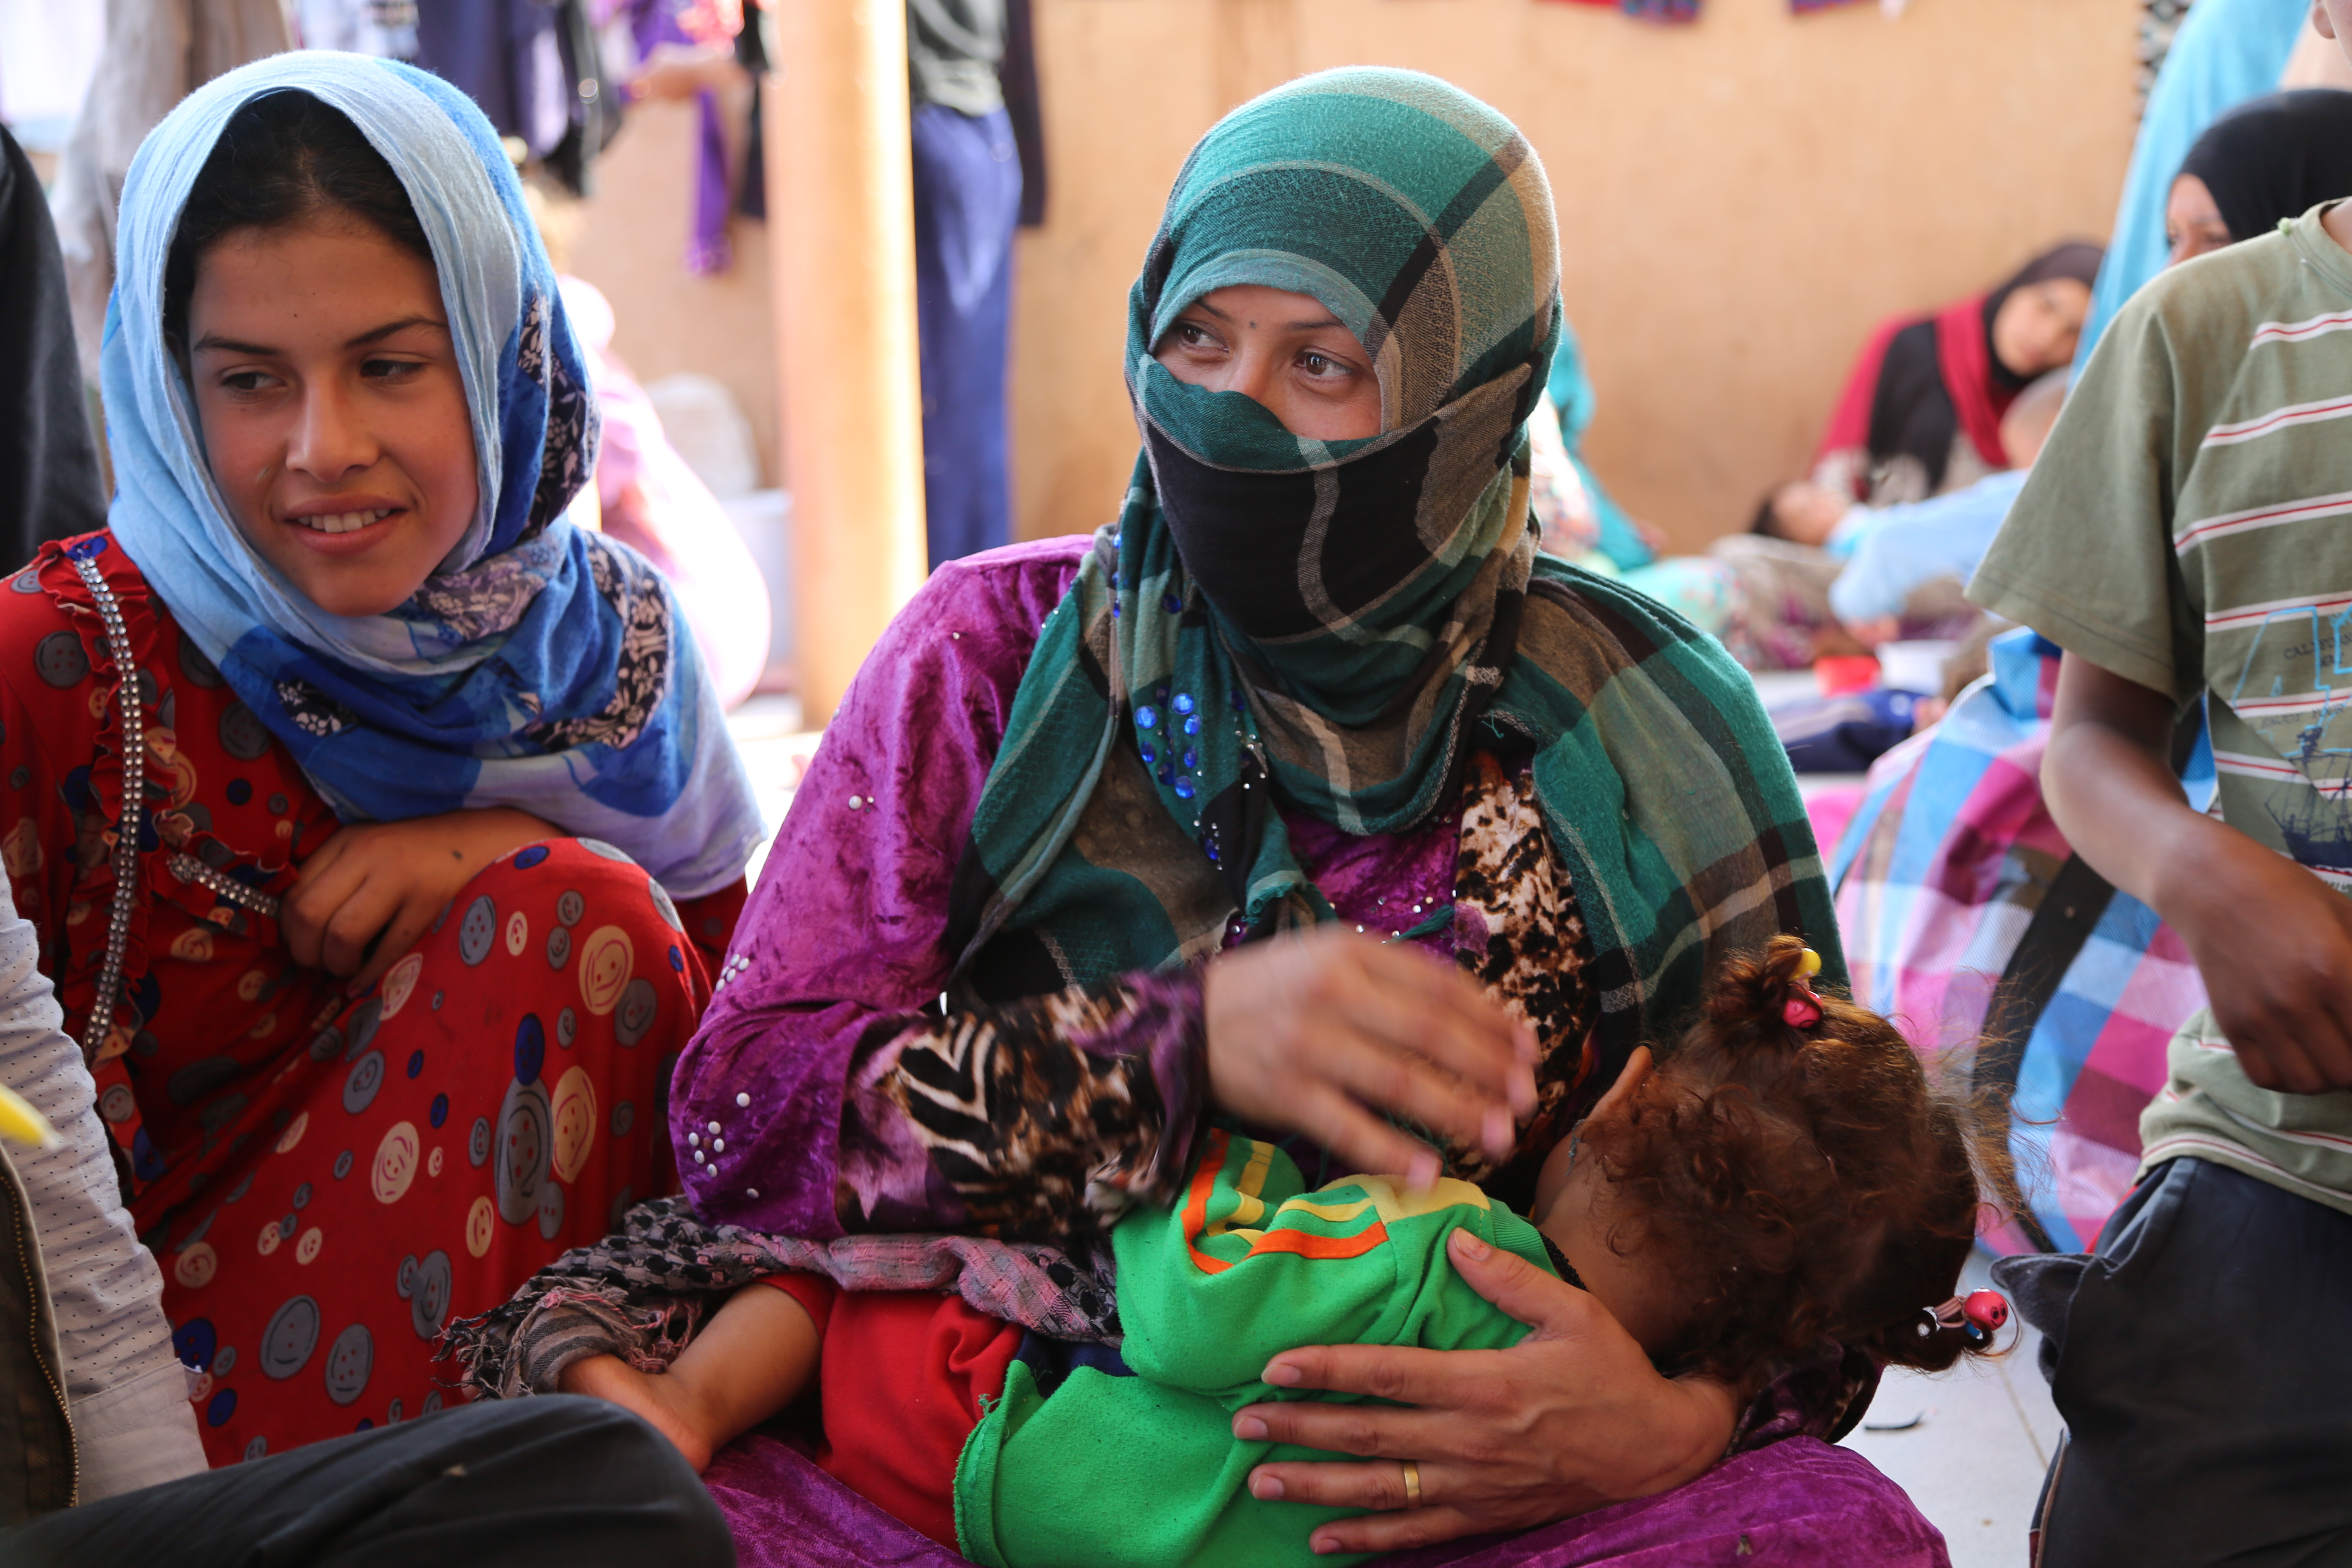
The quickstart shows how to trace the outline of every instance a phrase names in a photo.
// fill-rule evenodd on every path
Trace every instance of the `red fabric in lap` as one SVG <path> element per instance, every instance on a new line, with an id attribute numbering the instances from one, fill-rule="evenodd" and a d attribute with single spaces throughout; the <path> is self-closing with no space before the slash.
<path id="1" fill-rule="evenodd" d="M 957 1547 L 952 1485 L 962 1447 L 982 1415 L 982 1403 L 999 1398 L 1024 1331 L 982 1313 L 957 1296 L 916 1292 L 843 1292 L 830 1281 L 812 1275 L 778 1275 L 762 1280 L 792 1295 L 809 1310 L 823 1336 L 821 1387 L 824 1440 L 817 1459 L 822 1469 L 950 1551 Z"/>
<path id="2" fill-rule="evenodd" d="M 807 1274 L 779 1274 L 761 1278 L 757 1282 L 781 1290 L 797 1300 L 809 1314 L 822 1342 L 828 1330 L 833 1305 L 842 1292 L 831 1280 L 821 1276 Z"/>

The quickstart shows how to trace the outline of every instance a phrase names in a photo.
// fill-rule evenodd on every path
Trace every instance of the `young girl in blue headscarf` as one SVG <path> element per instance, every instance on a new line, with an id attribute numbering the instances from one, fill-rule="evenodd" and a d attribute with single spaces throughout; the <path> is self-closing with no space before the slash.
<path id="1" fill-rule="evenodd" d="M 46 548 L 0 595 L 0 856 L 90 1065 L 184 1362 L 197 1369 L 194 1411 L 215 1464 L 422 1413 L 441 1402 L 429 1365 L 445 1321 L 498 1301 L 536 1268 L 671 1181 L 663 1113 L 670 1060 L 696 1025 L 761 824 L 695 648 L 663 581 L 641 558 L 566 520 L 595 455 L 598 417 L 555 282 L 497 137 L 472 103 L 437 79 L 387 62 L 315 52 L 260 61 L 194 93 L 149 137 L 125 184 L 102 375 L 118 490 L 104 531 Z"/>

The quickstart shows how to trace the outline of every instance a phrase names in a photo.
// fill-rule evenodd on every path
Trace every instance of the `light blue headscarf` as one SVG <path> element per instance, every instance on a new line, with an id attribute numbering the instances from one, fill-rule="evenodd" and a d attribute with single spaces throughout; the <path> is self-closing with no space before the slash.
<path id="1" fill-rule="evenodd" d="M 2078 374 L 2122 303 L 2163 268 L 2169 251 L 2164 237 L 2164 216 L 2171 186 L 2189 149 L 2203 131 L 2232 106 L 2274 89 L 2311 12 L 2308 0 L 2199 0 L 2183 19 L 2150 91 L 2074 362 Z"/>
<path id="2" fill-rule="evenodd" d="M 572 526 L 563 510 L 592 473 L 599 426 L 585 368 L 517 179 L 492 128 L 471 101 L 442 79 L 388 60 L 312 51 L 273 57 L 226 74 L 191 94 L 149 136 L 131 164 L 121 201 L 116 282 L 102 347 L 102 375 L 117 488 L 110 528 L 189 636 L 346 820 L 400 820 L 466 807 L 511 805 L 627 851 L 679 898 L 712 892 L 739 876 L 762 829 L 748 781 L 677 606 L 656 570 L 626 547 Z M 226 511 L 202 449 L 188 385 L 163 338 L 166 257 L 192 186 L 229 120 L 249 100 L 286 89 L 305 91 L 347 116 L 393 168 L 428 237 L 466 391 L 478 468 L 478 511 L 458 543 L 412 599 L 382 616 L 342 617 L 315 605 L 247 543 Z"/>

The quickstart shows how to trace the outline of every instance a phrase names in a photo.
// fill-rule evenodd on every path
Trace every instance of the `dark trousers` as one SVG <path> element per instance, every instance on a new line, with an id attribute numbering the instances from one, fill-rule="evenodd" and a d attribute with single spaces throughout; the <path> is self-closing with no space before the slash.
<path id="1" fill-rule="evenodd" d="M 914 222 L 929 556 L 931 565 L 1011 542 L 1007 412 L 1007 365 L 1013 238 L 1021 205 L 1022 175 L 1008 115 L 1002 110 L 973 119 L 937 104 L 919 104 L 912 116 Z"/>
<path id="2" fill-rule="evenodd" d="M 0 1536 L 0 1561 L 14 1568 L 470 1568 L 471 1564 L 543 1565 L 547 1568 L 730 1568 L 736 1559 L 728 1526 L 699 1479 L 667 1441 L 636 1417 L 602 1401 L 549 1396 L 472 1405 L 52 1513 Z"/>
<path id="3" fill-rule="evenodd" d="M 2174 1564 L 2352 1565 L 2352 1216 L 2216 1164 L 2183 1157 L 2154 1171 L 2110 1221 L 2091 1258 L 2011 1259 L 1995 1268 L 2048 1338 L 2042 1362 L 2070 1435 L 2049 1494 L 2040 1563 L 2046 1568 Z"/>

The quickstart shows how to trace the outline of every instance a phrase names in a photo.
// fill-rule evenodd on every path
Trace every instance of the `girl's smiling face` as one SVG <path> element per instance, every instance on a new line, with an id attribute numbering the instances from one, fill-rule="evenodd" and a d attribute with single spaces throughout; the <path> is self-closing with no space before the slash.
<path id="1" fill-rule="evenodd" d="M 187 363 L 205 457 L 233 521 L 254 549 L 320 608 L 347 617 L 380 615 L 408 600 L 457 544 L 475 517 L 479 495 L 476 455 L 462 377 L 433 265 L 363 220 L 330 215 L 288 227 L 234 229 L 205 249 L 197 263 L 187 318 Z"/>
<path id="2" fill-rule="evenodd" d="M 1215 391 L 1242 393 L 1267 409 L 1293 435 L 1326 442 L 1380 435 L 1382 398 L 1370 356 L 1354 334 L 1314 297 L 1260 285 L 1234 285 L 1213 290 L 1182 310 L 1154 350 L 1154 356 L 1177 380 Z"/>

